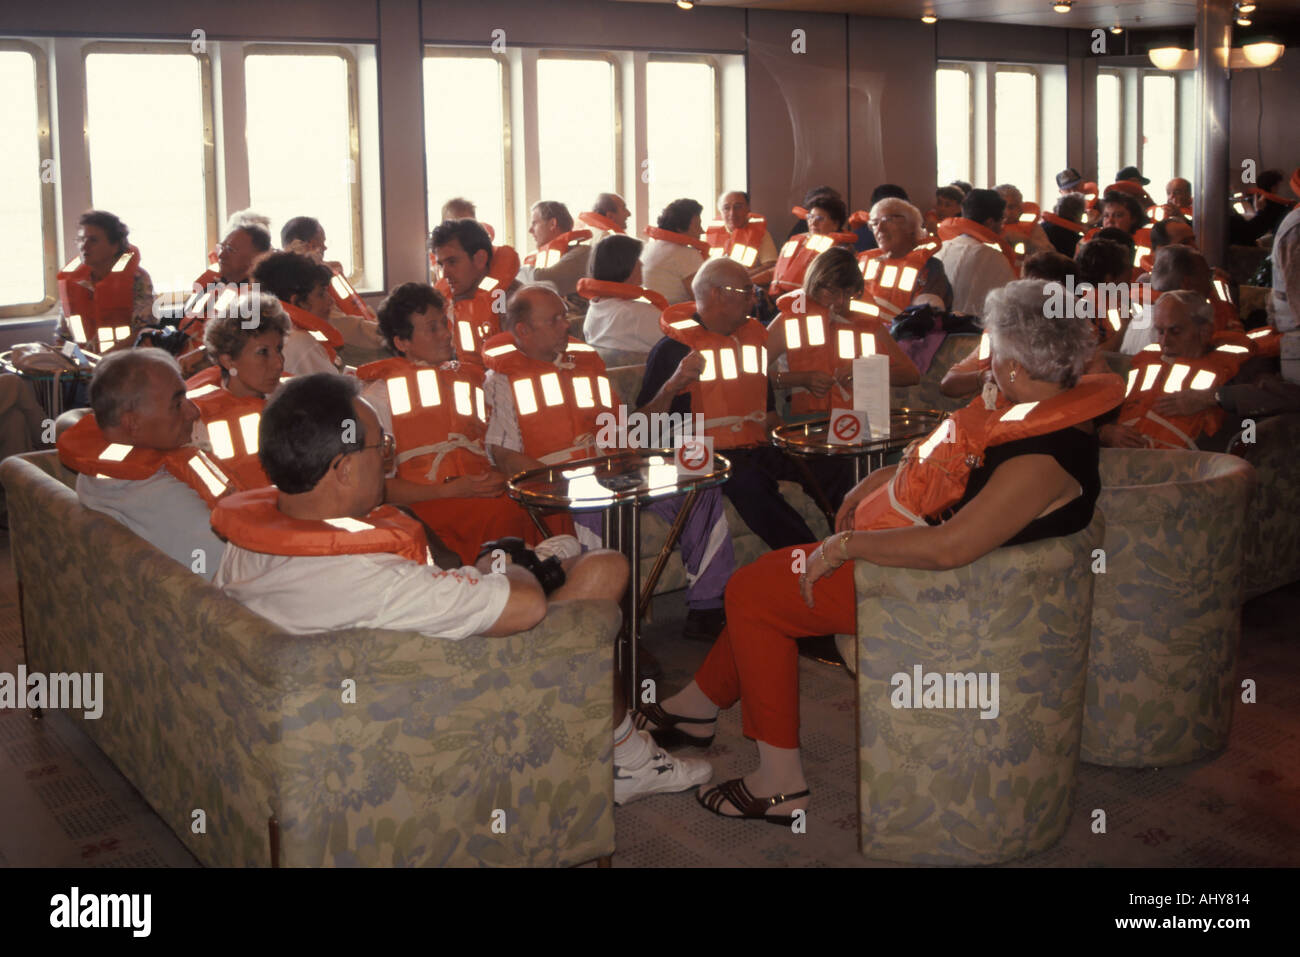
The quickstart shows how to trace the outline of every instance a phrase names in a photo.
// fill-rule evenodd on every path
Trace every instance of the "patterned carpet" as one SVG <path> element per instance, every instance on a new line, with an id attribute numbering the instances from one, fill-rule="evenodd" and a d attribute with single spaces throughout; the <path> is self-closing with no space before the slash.
<path id="1" fill-rule="evenodd" d="M 1264 596 L 1247 605 L 1238 676 L 1256 679 L 1259 704 L 1237 706 L 1229 750 L 1213 758 L 1170 769 L 1112 769 L 1081 765 L 1074 813 L 1066 837 L 1053 849 L 1021 862 L 1025 866 L 1128 867 L 1300 866 L 1300 649 L 1293 624 L 1300 616 L 1300 583 Z M 615 810 L 618 846 L 614 867 L 894 866 L 865 860 L 857 850 L 853 678 L 840 668 L 802 659 L 801 682 L 804 761 L 813 798 L 804 835 L 758 822 L 725 821 L 699 808 L 691 794 L 661 795 Z M 53 712 L 37 723 L 24 711 L 0 710 L 0 866 L 193 867 L 197 862 L 65 713 Z M 680 593 L 656 600 L 645 638 L 665 667 L 661 698 L 684 685 L 708 648 L 677 637 L 684 614 Z M 17 600 L 6 534 L 0 533 L 0 671 L 14 672 L 21 656 Z M 716 780 L 743 774 L 756 761 L 754 747 L 741 736 L 739 708 L 724 714 L 715 743 L 704 755 L 714 764 Z M 1106 810 L 1108 834 L 1093 834 L 1089 822 L 1093 808 Z"/>

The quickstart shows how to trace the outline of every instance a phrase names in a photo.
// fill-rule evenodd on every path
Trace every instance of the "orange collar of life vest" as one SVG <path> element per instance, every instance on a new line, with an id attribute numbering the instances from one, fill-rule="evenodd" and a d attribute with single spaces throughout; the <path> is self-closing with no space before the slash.
<path id="1" fill-rule="evenodd" d="M 526 258 L 525 262 L 530 265 L 535 264 L 540 256 L 544 260 L 542 268 L 552 265 L 572 248 L 591 239 L 593 234 L 589 229 L 569 230 L 539 247 L 536 253 L 529 254 Z"/>
<path id="2" fill-rule="evenodd" d="M 991 246 L 1004 250 L 999 236 L 981 224 L 963 217 L 952 217 L 939 223 L 938 230 L 939 237 L 943 242 L 947 242 L 960 236 L 965 235 Z"/>
<path id="3" fill-rule="evenodd" d="M 219 467 L 199 449 L 189 445 L 166 451 L 112 442 L 104 436 L 92 413 L 85 416 L 58 438 L 57 445 L 60 461 L 69 468 L 83 475 L 121 480 L 142 481 L 151 478 L 162 469 L 191 488 L 211 507 L 229 486 L 229 479 Z"/>
<path id="4" fill-rule="evenodd" d="M 760 322 L 752 317 L 748 318 L 738 331 L 730 336 L 714 333 L 696 318 L 696 310 L 694 301 L 687 301 L 670 306 L 660 314 L 660 327 L 665 335 L 694 348 L 690 340 L 703 335 L 737 339 L 748 335 L 754 326 L 763 331 L 763 345 L 766 341 L 766 330 Z"/>
<path id="5" fill-rule="evenodd" d="M 428 562 L 427 538 L 420 523 L 391 506 L 380 506 L 361 519 L 347 517 L 319 520 L 298 519 L 285 515 L 278 507 L 279 489 L 270 487 L 237 493 L 222 500 L 213 510 L 212 526 L 221 536 L 234 545 L 258 553 L 289 556 L 321 556 L 386 553 L 395 554 L 419 564 Z"/>
<path id="6" fill-rule="evenodd" d="M 662 241 L 692 248 L 707 256 L 710 248 L 707 243 L 685 234 L 653 226 L 647 226 L 644 232 L 648 237 Z"/>
<path id="7" fill-rule="evenodd" d="M 106 279 L 116 274 L 128 273 L 133 277 L 139 266 L 140 260 L 140 253 L 137 247 L 128 245 L 125 251 L 115 261 L 104 278 Z M 91 271 L 89 266 L 84 263 L 77 257 L 66 265 L 58 274 L 57 278 L 79 282 L 90 282 Z"/>
<path id="8" fill-rule="evenodd" d="M 1278 194 L 1264 190 L 1256 186 L 1248 186 L 1244 192 L 1261 196 L 1271 202 L 1290 208 L 1296 206 L 1296 201 L 1283 197 Z"/>
<path id="9" fill-rule="evenodd" d="M 661 311 L 668 307 L 667 301 L 660 293 L 631 284 L 606 281 L 584 277 L 577 283 L 577 293 L 586 299 L 611 298 L 628 301 L 640 301 L 654 306 Z"/>
<path id="10" fill-rule="evenodd" d="M 279 300 L 294 326 L 307 332 L 326 349 L 332 360 L 336 358 L 336 349 L 343 346 L 343 338 L 340 332 L 329 322 L 301 308 L 283 300 Z"/>
<path id="11" fill-rule="evenodd" d="M 359 380 L 370 381 L 388 378 L 395 375 L 404 375 L 410 372 L 428 369 L 433 369 L 478 385 L 482 384 L 484 373 L 482 367 L 475 363 L 466 363 L 455 360 L 450 360 L 435 366 L 418 363 L 404 356 L 397 356 L 368 363 L 358 367 L 355 374 Z"/>
<path id="12" fill-rule="evenodd" d="M 592 211 L 584 211 L 578 214 L 579 221 L 590 227 L 615 234 L 625 234 L 625 229 L 617 224 L 611 219 L 599 213 Z"/>
<path id="13" fill-rule="evenodd" d="M 1076 233 L 1082 235 L 1087 231 L 1088 227 L 1083 223 L 1070 220 L 1053 213 L 1048 212 L 1044 212 L 1040 215 L 1042 221 Z"/>

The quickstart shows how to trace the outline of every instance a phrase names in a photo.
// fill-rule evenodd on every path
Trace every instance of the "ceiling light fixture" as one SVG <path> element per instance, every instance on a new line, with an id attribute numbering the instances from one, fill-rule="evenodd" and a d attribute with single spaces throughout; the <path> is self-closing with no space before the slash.
<path id="1" fill-rule="evenodd" d="M 936 23 L 938 18 L 934 14 L 927 13 L 921 17 L 921 22 L 928 25 Z"/>
<path id="2" fill-rule="evenodd" d="M 1269 38 L 1263 38 L 1245 44 L 1238 50 L 1231 51 L 1230 66 L 1236 66 L 1259 68 L 1270 66 L 1285 52 L 1283 44 Z M 1236 57 L 1239 52 L 1246 63 L 1240 63 Z"/>
<path id="3" fill-rule="evenodd" d="M 1056 0 L 1053 5 L 1053 10 L 1058 13 L 1065 14 L 1070 12 L 1073 4 L 1073 0 Z"/>
<path id="4" fill-rule="evenodd" d="M 676 4 L 680 9 L 687 10 L 691 10 L 695 5 L 694 0 L 676 0 Z"/>
<path id="5" fill-rule="evenodd" d="M 1240 2 L 1235 4 L 1236 11 L 1240 14 L 1249 14 L 1254 12 L 1257 8 L 1257 4 L 1250 2 Z"/>
<path id="6" fill-rule="evenodd" d="M 1159 47 L 1148 50 L 1148 56 L 1153 65 L 1162 70 L 1176 70 L 1189 69 L 1195 67 L 1196 57 L 1195 51 L 1184 50 L 1177 47 Z"/>
<path id="7" fill-rule="evenodd" d="M 1252 21 L 1248 16 L 1237 16 L 1236 22 L 1237 26 L 1244 27 L 1248 27 L 1252 25 Z"/>
<path id="8" fill-rule="evenodd" d="M 1123 29 L 1120 25 L 1116 24 L 1110 28 L 1110 32 L 1115 35 L 1123 34 Z"/>
<path id="9" fill-rule="evenodd" d="M 1262 37 L 1245 44 L 1239 48 L 1231 48 L 1228 52 L 1228 68 L 1233 69 L 1255 69 L 1269 67 L 1285 53 L 1285 46 L 1272 37 Z M 1158 69 L 1172 71 L 1194 69 L 1197 63 L 1197 54 L 1195 50 L 1185 50 L 1175 47 L 1162 47 L 1148 50 L 1148 58 Z"/>

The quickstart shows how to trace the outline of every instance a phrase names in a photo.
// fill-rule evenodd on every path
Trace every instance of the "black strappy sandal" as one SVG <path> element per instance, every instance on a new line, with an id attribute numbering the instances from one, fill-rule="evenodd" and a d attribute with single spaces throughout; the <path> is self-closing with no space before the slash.
<path id="1" fill-rule="evenodd" d="M 767 815 L 765 811 L 780 804 L 810 795 L 810 790 L 806 789 L 792 794 L 778 794 L 770 797 L 758 798 L 750 793 L 741 778 L 734 778 L 717 785 L 698 795 L 696 800 L 708 810 L 722 818 L 760 820 L 790 828 L 795 820 L 793 815 Z M 725 814 L 720 809 L 723 801 L 727 801 L 741 812 L 737 815 Z"/>
<path id="2" fill-rule="evenodd" d="M 707 748 L 714 740 L 716 732 L 705 737 L 692 735 L 675 728 L 676 724 L 714 724 L 716 719 L 693 718 L 669 714 L 656 703 L 641 704 L 634 713 L 633 724 L 639 730 L 647 730 L 658 745 L 666 750 L 672 750 L 685 746 Z M 648 729 L 648 723 L 653 723 L 656 727 Z"/>

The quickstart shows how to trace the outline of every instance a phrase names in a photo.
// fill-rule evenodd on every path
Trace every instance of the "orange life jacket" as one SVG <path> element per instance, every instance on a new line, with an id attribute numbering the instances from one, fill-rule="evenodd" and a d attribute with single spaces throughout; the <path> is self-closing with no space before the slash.
<path id="1" fill-rule="evenodd" d="M 777 303 L 781 313 L 786 346 L 787 363 L 791 372 L 822 371 L 834 376 L 859 357 L 886 353 L 878 338 L 889 335 L 888 326 L 875 315 L 868 313 L 871 304 L 855 300 L 850 302 L 851 323 L 827 317 L 826 310 L 799 290 L 780 297 Z M 807 390 L 800 389 L 790 393 L 792 412 L 800 415 L 852 407 L 852 393 L 837 383 L 824 397 L 817 397 Z M 891 372 L 895 361 L 891 354 Z"/>
<path id="2" fill-rule="evenodd" d="M 334 304 L 343 313 L 374 322 L 376 318 L 375 314 L 366 303 L 344 275 L 340 272 L 335 272 L 329 284 L 329 293 Z"/>
<path id="3" fill-rule="evenodd" d="M 1123 180 L 1111 184 L 1101 191 L 1101 196 L 1104 197 L 1106 193 L 1115 192 L 1125 193 L 1136 198 L 1143 209 L 1149 208 L 1155 204 L 1153 200 L 1141 184 L 1127 180 Z"/>
<path id="4" fill-rule="evenodd" d="M 593 237 L 591 230 L 584 229 L 580 230 L 571 230 L 562 234 L 542 245 L 536 253 L 528 254 L 525 259 L 525 265 L 547 268 L 553 267 L 570 249 L 588 242 Z"/>
<path id="5" fill-rule="evenodd" d="M 940 244 L 935 241 L 927 241 L 916 246 L 902 257 L 889 257 L 885 250 L 879 248 L 862 252 L 856 257 L 865 282 L 863 298 L 879 307 L 884 318 L 890 320 L 911 305 L 917 280 L 929 259 L 939 250 Z"/>
<path id="6" fill-rule="evenodd" d="M 481 351 L 484 341 L 500 333 L 500 316 L 505 310 L 504 292 L 515 282 L 520 266 L 518 254 L 511 246 L 494 246 L 488 272 L 480 282 L 473 295 L 459 300 L 454 299 L 446 279 L 440 279 L 435 287 L 444 297 L 448 305 L 448 321 L 451 326 L 459 360 L 463 362 L 482 363 Z M 493 305 L 500 301 L 500 313 Z"/>
<path id="7" fill-rule="evenodd" d="M 577 293 L 586 299 L 611 298 L 627 301 L 643 302 L 654 306 L 661 311 L 668 307 L 667 300 L 658 292 L 630 284 L 606 281 L 584 277 L 577 282 Z"/>
<path id="8" fill-rule="evenodd" d="M 380 506 L 361 519 L 347 517 L 323 520 L 296 519 L 286 515 L 277 507 L 279 491 L 273 487 L 238 492 L 222 500 L 213 510 L 212 526 L 219 535 L 236 546 L 258 553 L 291 556 L 325 556 L 355 554 L 391 553 L 421 564 L 429 564 L 427 540 L 421 523 L 390 505 Z"/>
<path id="9" fill-rule="evenodd" d="M 713 437 L 715 448 L 721 449 L 764 444 L 767 440 L 767 331 L 761 323 L 751 317 L 732 337 L 713 333 L 694 318 L 695 303 L 686 302 L 671 306 L 660 315 L 660 326 L 665 335 L 700 353 L 706 362 L 703 372 L 690 386 L 691 412 L 704 414 L 704 435 Z"/>
<path id="10" fill-rule="evenodd" d="M 710 250 L 709 244 L 686 234 L 653 226 L 647 226 L 644 234 L 651 238 L 691 248 L 699 252 L 702 258 L 709 256 Z"/>
<path id="11" fill-rule="evenodd" d="M 202 345 L 206 322 L 209 317 L 227 313 L 240 295 L 240 283 L 223 283 L 218 268 L 208 268 L 194 281 L 191 294 L 183 306 L 183 319 L 177 326 L 189 336 L 193 346 Z"/>
<path id="12" fill-rule="evenodd" d="M 1119 417 L 1120 424 L 1129 426 L 1147 437 L 1153 447 L 1196 450 L 1195 440 L 1205 434 L 1215 434 L 1223 425 L 1226 413 L 1217 406 L 1190 416 L 1163 417 L 1153 411 L 1154 404 L 1164 395 L 1186 390 L 1215 390 L 1234 377 L 1253 351 L 1253 343 L 1246 336 L 1230 333 L 1214 337 L 1206 354 L 1197 359 L 1164 360 L 1159 344 L 1153 343 L 1134 356 L 1128 375 L 1126 395 Z"/>
<path id="13" fill-rule="evenodd" d="M 963 497 L 972 470 L 982 465 L 986 448 L 1033 436 L 1043 435 L 1093 419 L 1118 405 L 1123 398 L 1124 381 L 1114 374 L 1084 375 L 1076 387 L 1042 401 L 1012 404 L 999 394 L 996 409 L 987 410 L 982 395 L 950 416 L 926 438 L 909 444 L 891 480 L 863 499 L 855 510 L 854 527 L 863 530 L 889 529 L 928 524 L 925 519 L 939 517 Z"/>
<path id="14" fill-rule="evenodd" d="M 571 337 L 564 354 L 555 362 L 532 359 L 518 349 L 512 333 L 499 333 L 484 343 L 482 354 L 488 368 L 510 378 L 525 454 L 548 465 L 588 458 L 600 453 L 595 439 L 599 431 L 597 420 L 605 412 L 613 413 L 614 401 L 604 363 L 592 347 Z"/>
<path id="15" fill-rule="evenodd" d="M 1251 330 L 1245 334 L 1251 341 L 1254 346 L 1256 354 L 1263 357 L 1276 358 L 1280 357 L 1280 350 L 1283 333 L 1271 326 L 1263 326 Z"/>
<path id="16" fill-rule="evenodd" d="M 1076 233 L 1081 236 L 1088 231 L 1088 226 L 1084 223 L 1067 219 L 1054 213 L 1046 212 L 1041 213 L 1041 221 L 1044 223 L 1050 223 L 1059 227 Z"/>
<path id="17" fill-rule="evenodd" d="M 960 236 L 965 235 L 982 243 L 992 249 L 1003 254 L 1017 277 L 1020 271 L 1017 267 L 1015 253 L 1010 244 L 1006 242 L 998 235 L 979 223 L 963 217 L 953 217 L 938 223 L 938 234 L 941 241 L 945 243 Z"/>
<path id="18" fill-rule="evenodd" d="M 1134 251 L 1132 263 L 1136 270 L 1150 271 L 1153 260 L 1151 245 L 1151 231 L 1149 227 L 1144 227 L 1131 234 L 1134 242 Z M 1091 241 L 1100 233 L 1102 227 L 1093 227 L 1084 236 L 1084 242 Z"/>
<path id="19" fill-rule="evenodd" d="M 357 378 L 364 381 L 385 381 L 397 451 L 397 475 L 403 479 L 423 484 L 434 484 L 462 476 L 480 474 L 492 468 L 483 444 L 486 431 L 486 414 L 483 387 L 484 371 L 480 365 L 448 362 L 436 367 L 418 365 L 403 356 L 369 363 L 357 369 Z"/>
<path id="20" fill-rule="evenodd" d="M 1147 215 L 1152 222 L 1158 222 L 1173 216 L 1180 216 L 1190 221 L 1193 216 L 1193 209 L 1189 207 L 1177 207 L 1167 203 L 1150 207 L 1147 211 Z"/>
<path id="21" fill-rule="evenodd" d="M 801 287 L 805 273 L 817 255 L 837 245 L 854 245 L 858 238 L 854 233 L 835 232 L 826 235 L 807 233 L 796 236 L 785 243 L 780 252 L 769 288 L 770 293 L 774 298 Z"/>
<path id="22" fill-rule="evenodd" d="M 618 225 L 611 219 L 593 211 L 583 211 L 578 214 L 579 221 L 597 230 L 601 230 L 613 234 L 625 234 L 626 230 Z"/>
<path id="23" fill-rule="evenodd" d="M 331 361 L 337 364 L 338 358 L 336 350 L 343 346 L 343 338 L 340 332 L 329 322 L 311 313 L 284 300 L 279 301 L 294 326 L 307 332 L 325 349 Z"/>
<path id="24" fill-rule="evenodd" d="M 220 467 L 200 450 L 190 445 L 165 451 L 111 442 L 105 437 L 92 414 L 88 414 L 61 435 L 56 443 L 60 461 L 69 468 L 83 475 L 124 480 L 142 481 L 153 476 L 161 469 L 194 490 L 210 508 L 227 489 L 231 481 Z"/>
<path id="25" fill-rule="evenodd" d="M 263 397 L 237 397 L 225 388 L 215 388 L 191 399 L 199 410 L 201 419 L 206 426 L 213 457 L 229 477 L 235 489 L 242 491 L 271 485 L 258 456 L 259 430 L 261 414 L 266 401 Z"/>
<path id="26" fill-rule="evenodd" d="M 728 256 L 746 268 L 752 268 L 757 260 L 763 237 L 766 232 L 766 221 L 764 217 L 751 214 L 746 225 L 734 231 L 729 231 L 723 221 L 712 221 L 705 230 L 705 241 L 709 248 L 709 257 Z"/>
<path id="27" fill-rule="evenodd" d="M 1286 198 L 1278 194 L 1264 190 L 1257 186 L 1247 186 L 1244 190 L 1245 193 L 1252 194 L 1260 196 L 1269 201 L 1280 205 L 1288 209 L 1293 208 L 1296 204 L 1296 200 Z"/>
<path id="28" fill-rule="evenodd" d="M 78 259 L 71 260 L 57 275 L 59 293 L 64 316 L 73 341 L 94 351 L 103 352 L 132 337 L 135 280 L 139 269 L 140 253 L 136 247 L 128 246 L 111 267 L 107 275 L 91 288 L 86 287 L 90 282 L 91 269 Z"/>

